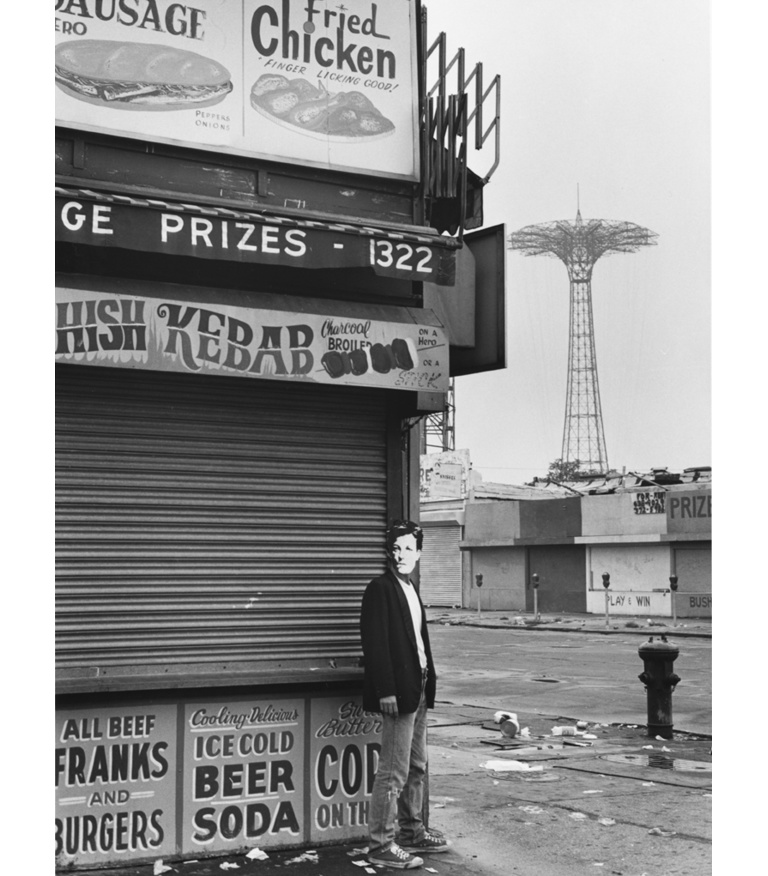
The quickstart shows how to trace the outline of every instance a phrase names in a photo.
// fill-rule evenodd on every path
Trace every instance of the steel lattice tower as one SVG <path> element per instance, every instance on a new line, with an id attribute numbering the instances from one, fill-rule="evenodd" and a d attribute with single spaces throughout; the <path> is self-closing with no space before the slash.
<path id="1" fill-rule="evenodd" d="M 455 450 L 455 439 L 454 416 L 455 411 L 454 390 L 454 382 L 451 378 L 446 396 L 446 406 L 444 411 L 427 415 L 423 422 L 421 433 L 421 445 L 420 452 L 424 454 L 437 453 Z"/>
<path id="2" fill-rule="evenodd" d="M 604 433 L 595 350 L 591 287 L 592 268 L 600 257 L 618 253 L 635 252 L 642 247 L 656 244 L 657 234 L 633 223 L 597 219 L 584 222 L 578 209 L 575 222 L 561 221 L 527 226 L 508 236 L 509 247 L 528 256 L 543 255 L 559 258 L 566 266 L 570 281 L 569 347 L 566 404 L 561 457 L 563 462 L 578 463 L 580 472 L 604 474 L 609 470 Z"/>

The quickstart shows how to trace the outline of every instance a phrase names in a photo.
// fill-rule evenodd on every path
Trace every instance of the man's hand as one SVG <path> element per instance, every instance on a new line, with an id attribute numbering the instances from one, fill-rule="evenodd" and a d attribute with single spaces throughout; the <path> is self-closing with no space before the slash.
<path id="1" fill-rule="evenodd" d="M 389 715 L 393 717 L 398 717 L 399 712 L 398 711 L 396 695 L 380 698 L 380 706 L 382 714 Z"/>

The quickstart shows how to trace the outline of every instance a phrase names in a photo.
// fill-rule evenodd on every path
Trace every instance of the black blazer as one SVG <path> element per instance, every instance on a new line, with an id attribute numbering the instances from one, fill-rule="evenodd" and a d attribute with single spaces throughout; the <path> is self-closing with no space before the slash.
<path id="1" fill-rule="evenodd" d="M 363 597 L 360 625 L 365 670 L 363 696 L 363 708 L 368 711 L 381 712 L 379 699 L 392 695 L 396 696 L 399 713 L 414 713 L 418 707 L 421 693 L 421 670 L 413 624 L 407 600 L 394 573 L 388 570 L 385 574 L 372 580 L 367 587 Z M 425 693 L 428 708 L 434 708 L 436 685 L 436 675 L 432 658 L 424 609 L 419 597 L 422 613 L 421 634 L 426 654 L 428 672 Z"/>

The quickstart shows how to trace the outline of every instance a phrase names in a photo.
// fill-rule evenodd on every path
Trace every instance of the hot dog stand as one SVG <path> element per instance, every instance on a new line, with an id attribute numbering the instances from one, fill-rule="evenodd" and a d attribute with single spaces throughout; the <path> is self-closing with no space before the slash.
<path id="1" fill-rule="evenodd" d="M 226 3 L 107 2 L 57 1 L 56 290 L 57 554 L 56 862 L 60 870 L 221 854 L 253 847 L 300 847 L 363 837 L 378 748 L 378 716 L 362 712 L 358 616 L 363 588 L 384 566 L 383 535 L 392 517 L 419 517 L 418 418 L 441 408 L 451 375 L 503 366 L 503 236 L 497 229 L 475 232 L 486 269 L 478 270 L 469 229 L 480 226 L 483 181 L 469 171 L 446 121 L 445 102 L 426 94 L 426 12 L 413 0 L 297 5 L 279 1 Z M 194 67 L 200 55 L 219 71 L 213 98 L 200 71 L 188 90 L 178 72 L 159 83 L 157 69 Z"/>

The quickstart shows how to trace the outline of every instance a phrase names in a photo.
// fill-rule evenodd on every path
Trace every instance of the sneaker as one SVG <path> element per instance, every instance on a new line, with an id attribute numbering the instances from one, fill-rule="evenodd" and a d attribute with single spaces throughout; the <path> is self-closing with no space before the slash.
<path id="1" fill-rule="evenodd" d="M 402 849 L 408 852 L 429 853 L 438 853 L 447 851 L 450 845 L 449 841 L 445 839 L 443 835 L 427 830 L 422 839 L 414 842 L 401 842 Z"/>
<path id="2" fill-rule="evenodd" d="M 413 856 L 396 844 L 394 844 L 385 850 L 380 850 L 373 853 L 369 853 L 368 857 L 369 863 L 383 865 L 397 869 L 412 869 L 420 867 L 423 863 L 423 859 L 417 856 Z"/>

